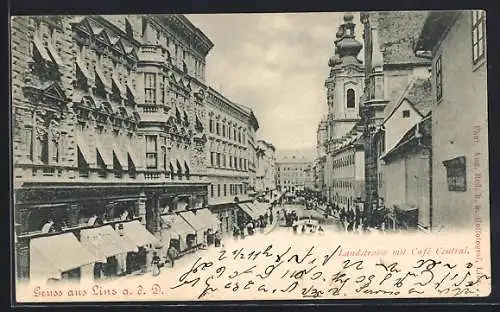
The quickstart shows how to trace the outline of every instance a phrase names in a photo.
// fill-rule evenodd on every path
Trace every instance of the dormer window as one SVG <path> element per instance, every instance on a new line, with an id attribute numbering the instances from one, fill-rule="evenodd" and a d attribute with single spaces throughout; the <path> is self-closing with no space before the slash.
<path id="1" fill-rule="evenodd" d="M 409 118 L 410 116 L 410 110 L 403 110 L 402 113 L 402 117 L 405 118 Z"/>
<path id="2" fill-rule="evenodd" d="M 347 92 L 347 101 L 346 99 L 347 108 L 355 108 L 355 91 L 352 89 L 348 89 Z"/>

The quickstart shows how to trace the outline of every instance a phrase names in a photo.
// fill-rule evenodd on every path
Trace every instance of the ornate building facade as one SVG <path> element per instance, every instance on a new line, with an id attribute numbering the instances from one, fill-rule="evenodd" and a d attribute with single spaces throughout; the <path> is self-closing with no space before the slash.
<path id="1" fill-rule="evenodd" d="M 246 195 L 248 176 L 247 138 L 255 135 L 258 124 L 251 110 L 232 103 L 205 84 L 205 59 L 214 44 L 183 15 L 117 15 L 113 16 L 87 16 L 15 17 L 12 21 L 12 80 L 14 207 L 16 243 L 16 266 L 19 278 L 28 278 L 34 270 L 30 258 L 36 252 L 51 252 L 35 249 L 43 239 L 55 248 L 68 236 L 76 247 L 88 231 L 94 233 L 88 237 L 99 237 L 97 232 L 111 225 L 113 233 L 124 230 L 135 238 L 142 237 L 137 254 L 150 255 L 150 249 L 167 247 L 175 240 L 174 245 L 181 253 L 201 243 L 202 230 L 212 226 L 216 230 L 229 221 L 225 219 L 202 219 L 202 213 L 189 217 L 185 215 L 214 204 L 215 198 L 233 202 L 236 196 L 243 200 Z M 90 263 L 76 263 L 64 274 L 83 275 L 82 266 Z M 126 260 L 117 255 L 112 262 L 129 262 L 131 250 L 122 250 Z M 213 185 L 220 188 L 220 195 L 215 196 Z M 216 132 L 214 118 L 218 118 Z M 134 269 L 128 265 L 127 272 Z"/>

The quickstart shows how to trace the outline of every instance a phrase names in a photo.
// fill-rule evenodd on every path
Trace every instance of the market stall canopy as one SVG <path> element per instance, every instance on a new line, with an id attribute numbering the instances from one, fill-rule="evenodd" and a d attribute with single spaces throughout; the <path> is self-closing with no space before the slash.
<path id="1" fill-rule="evenodd" d="M 121 223 L 123 226 L 123 235 L 138 247 L 142 247 L 149 244 L 156 245 L 160 244 L 159 240 L 148 231 L 137 219 L 131 222 Z"/>
<path id="2" fill-rule="evenodd" d="M 220 227 L 220 221 L 216 215 L 211 212 L 210 212 L 208 208 L 204 208 L 196 211 L 196 215 L 201 217 L 204 221 L 208 228 L 215 229 L 213 230 L 218 230 Z"/>
<path id="3" fill-rule="evenodd" d="M 137 246 L 128 240 L 121 237 L 119 235 L 110 225 L 99 227 L 80 230 L 80 240 L 83 246 L 89 251 L 101 259 L 105 262 L 106 258 L 120 254 L 131 252 L 137 252 Z"/>
<path id="4" fill-rule="evenodd" d="M 246 203 L 242 203 L 238 204 L 238 207 L 251 218 L 253 219 L 257 219 L 259 218 L 259 214 L 258 211 L 254 211 L 252 207 Z"/>
<path id="5" fill-rule="evenodd" d="M 201 216 L 196 215 L 191 211 L 188 211 L 180 213 L 180 216 L 192 227 L 198 232 L 199 231 L 201 232 L 208 228 L 207 227 L 207 226 L 204 222 Z"/>
<path id="6" fill-rule="evenodd" d="M 172 238 L 176 235 L 180 237 L 185 237 L 189 234 L 196 234 L 196 230 L 191 226 L 181 217 L 177 215 L 162 215 L 161 218 L 163 222 L 166 226 L 166 230 L 171 232 L 171 236 Z"/>
<path id="7" fill-rule="evenodd" d="M 101 261 L 97 257 L 84 248 L 73 233 L 64 233 L 57 235 L 30 239 L 30 276 L 33 281 L 39 278 L 47 279 L 52 278 L 61 279 L 61 273 L 74 269 L 93 263 Z"/>

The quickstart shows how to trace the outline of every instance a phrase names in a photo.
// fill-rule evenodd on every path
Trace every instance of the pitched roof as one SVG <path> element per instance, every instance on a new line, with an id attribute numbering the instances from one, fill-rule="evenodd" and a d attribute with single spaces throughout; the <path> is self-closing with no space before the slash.
<path id="1" fill-rule="evenodd" d="M 388 111 L 387 117 L 385 118 L 384 123 L 389 119 L 404 101 L 406 99 L 419 114 L 423 117 L 427 115 L 431 111 L 432 107 L 432 92 L 431 77 L 414 77 L 407 85 L 401 96 L 394 107 Z"/>
<path id="2" fill-rule="evenodd" d="M 411 103 L 418 112 L 423 116 L 428 114 L 432 108 L 433 101 L 432 100 L 432 87 L 430 78 L 422 79 L 423 78 L 418 78 L 413 81 L 412 86 L 408 89 L 405 96 Z"/>
<path id="3" fill-rule="evenodd" d="M 425 22 L 422 27 L 418 32 L 418 37 L 415 41 L 414 50 L 415 52 L 422 51 L 432 51 L 437 43 L 445 33 L 446 29 L 456 20 L 456 18 L 462 14 L 466 14 L 466 11 L 448 11 L 439 11 L 427 12 Z"/>
<path id="4" fill-rule="evenodd" d="M 379 158 L 383 159 L 387 161 L 390 157 L 396 156 L 398 151 L 405 147 L 410 143 L 414 142 L 418 138 L 416 134 L 418 132 L 426 145 L 430 145 L 432 134 L 432 117 L 429 112 L 426 117 L 417 123 L 407 131 L 395 146 Z"/>
<path id="5" fill-rule="evenodd" d="M 391 12 L 378 12 L 379 34 L 379 41 L 383 54 L 383 60 L 384 64 L 396 64 L 423 63 L 427 62 L 426 60 L 415 56 L 413 48 L 415 42 L 424 24 L 427 11 L 395 11 Z"/>

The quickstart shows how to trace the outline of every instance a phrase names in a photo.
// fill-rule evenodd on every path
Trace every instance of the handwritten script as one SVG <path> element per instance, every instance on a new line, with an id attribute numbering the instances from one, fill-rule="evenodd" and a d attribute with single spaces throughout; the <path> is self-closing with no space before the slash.
<path id="1" fill-rule="evenodd" d="M 489 295 L 491 287 L 489 263 L 484 261 L 485 257 L 478 258 L 473 244 L 451 235 L 449 239 L 439 238 L 429 240 L 417 236 L 413 238 L 384 236 L 369 238 L 332 238 L 294 237 L 293 241 L 284 240 L 285 236 L 267 240 L 261 239 L 238 241 L 221 248 L 211 248 L 188 255 L 175 262 L 175 267 L 163 267 L 159 276 L 153 276 L 151 272 L 140 275 L 94 282 L 84 285 L 80 283 L 65 288 L 58 285 L 30 284 L 23 296 L 31 301 L 60 301 L 201 300 L 253 300 L 322 299 L 389 298 L 472 297 Z"/>
<path id="2" fill-rule="evenodd" d="M 197 300 L 221 292 L 223 297 L 234 297 L 235 293 L 250 292 L 274 294 L 277 298 L 289 293 L 296 298 L 323 298 L 347 296 L 350 291 L 369 297 L 374 295 L 397 296 L 401 294 L 429 296 L 477 296 L 477 285 L 491 278 L 484 274 L 477 275 L 473 264 L 469 262 L 463 263 L 449 263 L 430 257 L 419 259 L 409 266 L 403 266 L 396 262 L 389 263 L 368 261 L 355 258 L 339 258 L 343 246 L 338 245 L 329 254 L 317 254 L 314 245 L 307 250 L 294 251 L 291 246 L 282 251 L 269 245 L 259 250 L 249 249 L 221 250 L 218 257 L 209 259 L 199 256 L 190 267 L 178 277 L 177 283 L 173 286 L 163 285 L 156 283 L 152 289 L 153 293 L 164 294 L 170 290 L 184 288 L 197 292 Z"/>

